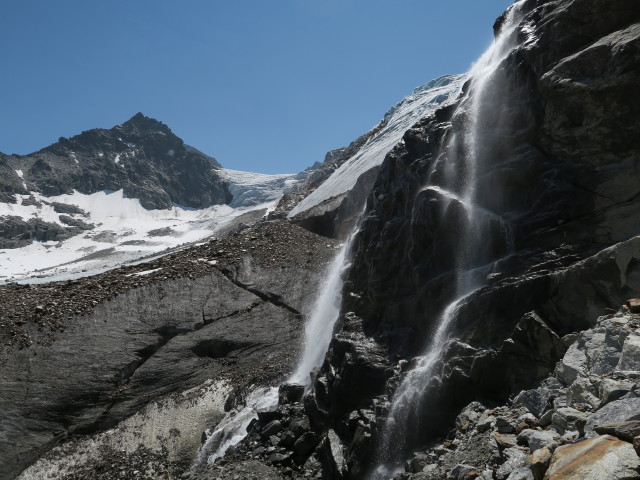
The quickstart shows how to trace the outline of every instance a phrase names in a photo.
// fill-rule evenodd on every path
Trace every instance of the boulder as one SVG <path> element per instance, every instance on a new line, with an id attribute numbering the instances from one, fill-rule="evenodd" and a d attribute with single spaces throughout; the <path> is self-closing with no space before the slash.
<path id="1" fill-rule="evenodd" d="M 585 433 L 591 432 L 598 426 L 623 422 L 634 420 L 640 420 L 640 398 L 624 398 L 608 404 L 590 416 L 585 426 Z"/>
<path id="2" fill-rule="evenodd" d="M 624 342 L 619 362 L 616 368 L 617 371 L 636 371 L 640 370 L 640 333 L 636 332 L 632 332 L 627 337 Z"/>
<path id="3" fill-rule="evenodd" d="M 264 438 L 268 438 L 281 432 L 283 427 L 282 423 L 278 420 L 273 420 L 264 426 L 261 432 L 261 434 Z"/>
<path id="4" fill-rule="evenodd" d="M 576 380 L 578 376 L 586 372 L 587 364 L 587 358 L 584 352 L 578 347 L 577 343 L 573 343 L 569 348 L 560 362 L 557 366 L 555 372 L 556 376 L 567 385 L 571 385 Z"/>
<path id="5" fill-rule="evenodd" d="M 521 405 L 525 407 L 534 415 L 539 418 L 550 408 L 551 404 L 552 393 L 549 389 L 540 388 L 530 390 L 522 391 L 515 397 L 514 402 L 515 405 Z"/>
<path id="6" fill-rule="evenodd" d="M 628 299 L 625 303 L 631 313 L 640 313 L 640 299 L 638 298 L 631 298 L 633 299 Z"/>
<path id="7" fill-rule="evenodd" d="M 583 376 L 579 376 L 569 387 L 567 393 L 567 402 L 569 406 L 573 406 L 578 403 L 585 403 L 596 409 L 600 404 L 600 400 L 598 397 L 597 390 L 588 378 Z"/>
<path id="8" fill-rule="evenodd" d="M 499 468 L 495 472 L 495 476 L 497 480 L 507 480 L 513 472 L 523 468 L 529 470 L 528 465 L 528 459 L 527 454 L 517 447 L 506 448 L 502 453 L 505 460 Z"/>
<path id="9" fill-rule="evenodd" d="M 305 386 L 297 384 L 282 384 L 279 388 L 279 402 L 280 404 L 300 402 L 301 401 L 305 391 Z"/>
<path id="10" fill-rule="evenodd" d="M 545 475 L 544 480 L 618 480 L 638 478 L 640 470 L 640 459 L 630 444 L 612 436 L 605 435 L 591 438 L 578 443 L 557 448 L 553 455 L 548 469 Z"/>
<path id="11" fill-rule="evenodd" d="M 581 432 L 584 431 L 585 425 L 589 416 L 585 413 L 570 407 L 563 407 L 557 409 L 552 416 L 552 424 L 560 434 L 570 431 L 577 430 Z"/>
<path id="12" fill-rule="evenodd" d="M 481 434 L 473 432 L 465 441 L 460 443 L 455 450 L 447 452 L 441 459 L 441 462 L 444 467 L 449 469 L 459 464 L 463 464 L 472 465 L 480 467 L 489 464 L 499 464 L 501 457 L 497 442 L 492 436 L 487 433 Z"/>
<path id="13" fill-rule="evenodd" d="M 560 443 L 560 436 L 553 430 L 539 430 L 525 429 L 517 437 L 518 442 L 526 444 L 532 452 L 537 450 L 545 448 L 552 452 Z"/>
<path id="14" fill-rule="evenodd" d="M 535 480 L 543 480 L 545 474 L 548 468 L 552 455 L 548 448 L 541 448 L 536 450 L 531 454 L 530 461 L 530 465 L 531 471 Z"/>
<path id="15" fill-rule="evenodd" d="M 634 383 L 628 380 L 616 380 L 609 378 L 605 378 L 600 383 L 598 387 L 598 394 L 602 405 L 606 405 L 608 403 L 619 399 L 631 391 L 634 385 Z"/>
<path id="16" fill-rule="evenodd" d="M 632 420 L 618 423 L 601 425 L 594 428 L 597 433 L 602 435 L 609 434 L 626 441 L 632 443 L 637 436 L 640 436 L 640 420 Z"/>
<path id="17" fill-rule="evenodd" d="M 308 431 L 300 436 L 295 442 L 293 449 L 297 456 L 305 458 L 311 454 L 319 443 L 320 439 L 319 435 L 314 432 Z"/>
<path id="18" fill-rule="evenodd" d="M 511 472 L 511 473 L 506 480 L 535 480 L 532 471 L 527 467 L 520 467 Z"/>
<path id="19" fill-rule="evenodd" d="M 447 478 L 453 480 L 473 480 L 479 477 L 482 474 L 475 467 L 463 464 L 459 464 L 454 467 L 448 474 Z"/>
<path id="20" fill-rule="evenodd" d="M 344 446 L 340 438 L 332 428 L 323 439 L 318 448 L 318 453 L 319 459 L 322 465 L 323 478 L 329 478 L 338 480 L 343 478 L 346 467 L 346 462 L 344 452 Z"/>

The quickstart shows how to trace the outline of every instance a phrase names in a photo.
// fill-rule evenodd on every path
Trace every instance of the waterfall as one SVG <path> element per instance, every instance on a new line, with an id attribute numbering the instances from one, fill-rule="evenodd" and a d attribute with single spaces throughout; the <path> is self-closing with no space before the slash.
<path id="1" fill-rule="evenodd" d="M 333 333 L 334 326 L 340 312 L 344 270 L 350 266 L 346 263 L 353 240 L 358 230 L 356 221 L 356 226 L 346 242 L 342 245 L 326 271 L 323 283 L 306 326 L 304 349 L 295 371 L 285 383 L 295 383 L 310 387 L 313 371 L 320 366 L 328 349 Z M 247 427 L 261 409 L 267 410 L 278 404 L 278 387 L 256 389 L 249 394 L 244 408 L 230 411 L 219 423 L 213 432 L 206 432 L 207 439 L 191 468 L 191 472 L 204 463 L 213 463 L 217 459 L 223 457 L 228 448 L 237 444 L 245 438 Z"/>
<path id="2" fill-rule="evenodd" d="M 341 304 L 341 295 L 345 270 L 349 267 L 347 263 L 354 238 L 358 232 L 357 221 L 356 226 L 346 242 L 342 246 L 328 268 L 320 294 L 316 300 L 310 317 L 305 328 L 305 340 L 303 352 L 298 362 L 298 366 L 287 382 L 296 383 L 310 387 L 313 371 L 320 367 L 329 347 L 332 337 L 335 323 L 339 315 Z"/>
<path id="3" fill-rule="evenodd" d="M 205 432 L 207 438 L 190 470 L 192 472 L 199 466 L 206 463 L 214 463 L 216 459 L 223 457 L 227 450 L 245 438 L 247 432 L 247 428 L 253 419 L 257 417 L 257 412 L 271 409 L 278 401 L 278 387 L 260 388 L 252 391 L 247 397 L 244 407 L 238 411 L 234 409 L 227 413 L 212 432 Z"/>
<path id="4" fill-rule="evenodd" d="M 418 358 L 415 367 L 406 374 L 395 392 L 382 432 L 377 451 L 377 466 L 370 475 L 375 480 L 387 478 L 400 471 L 404 457 L 411 449 L 419 446 L 420 436 L 428 426 L 420 425 L 422 409 L 430 393 L 430 387 L 439 380 L 436 366 L 441 359 L 451 335 L 451 330 L 460 309 L 477 290 L 483 287 L 487 275 L 500 257 L 510 254 L 512 242 L 509 223 L 499 215 L 484 207 L 478 191 L 479 180 L 493 161 L 492 142 L 499 134 L 492 131 L 500 123 L 504 108 L 503 84 L 498 77 L 499 66 L 515 46 L 516 29 L 521 19 L 522 0 L 511 6 L 496 40 L 472 67 L 469 74 L 471 81 L 470 89 L 457 108 L 452 121 L 452 128 L 432 169 L 428 184 L 422 189 L 439 200 L 444 218 L 447 207 L 453 206 L 459 214 L 453 220 L 457 238 L 449 240 L 455 242 L 455 280 L 452 285 L 453 300 L 443 308 L 434 325 L 435 330 L 428 342 L 422 356 Z"/>

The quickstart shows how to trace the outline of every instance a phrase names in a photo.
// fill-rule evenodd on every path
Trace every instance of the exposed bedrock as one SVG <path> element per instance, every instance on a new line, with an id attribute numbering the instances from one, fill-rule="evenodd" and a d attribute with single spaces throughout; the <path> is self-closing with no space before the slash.
<path id="1" fill-rule="evenodd" d="M 459 266 L 461 218 L 473 214 L 481 234 L 474 256 L 461 262 L 485 275 L 484 286 L 463 302 L 451 327 L 452 338 L 435 368 L 439 373 L 420 418 L 406 429 L 416 445 L 449 428 L 458 409 L 476 397 L 503 398 L 547 376 L 564 351 L 562 336 L 590 327 L 606 308 L 613 308 L 640 292 L 640 218 L 640 148 L 630 135 L 640 130 L 640 110 L 632 92 L 640 87 L 640 5 L 630 0 L 531 1 L 524 2 L 524 15 L 517 30 L 517 45 L 492 74 L 490 87 L 484 91 L 481 107 L 473 107 L 474 82 L 470 79 L 457 103 L 439 110 L 415 124 L 385 159 L 368 201 L 362 228 L 355 245 L 353 263 L 345 289 L 342 322 L 316 384 L 315 401 L 323 428 L 335 428 L 345 443 L 350 463 L 344 474 L 359 479 L 374 459 L 377 429 L 349 430 L 347 420 L 358 407 L 373 410 L 384 420 L 391 395 L 405 372 L 414 366 L 398 362 L 421 354 L 445 306 L 455 298 L 455 280 Z M 481 108 L 485 114 L 477 126 L 477 185 L 472 206 L 458 193 L 462 187 L 445 183 L 462 152 L 452 150 L 453 139 L 468 127 L 472 108 Z M 466 171 L 458 172 L 462 184 Z"/>
<path id="2" fill-rule="evenodd" d="M 199 278 L 170 278 L 130 290 L 96 306 L 89 314 L 68 321 L 65 331 L 51 340 L 33 331 L 34 342 L 29 348 L 5 348 L 0 359 L 0 478 L 12 478 L 46 452 L 63 441 L 121 425 L 129 417 L 145 408 L 140 420 L 129 421 L 129 430 L 152 419 L 154 408 L 148 407 L 149 403 L 200 386 L 210 379 L 230 387 L 228 392 L 205 394 L 223 396 L 222 406 L 229 392 L 238 392 L 252 384 L 267 384 L 278 381 L 288 373 L 296 358 L 302 326 L 302 313 L 317 289 L 320 274 L 334 253 L 333 243 L 304 231 L 305 240 L 315 255 L 291 255 L 288 241 L 299 240 L 296 227 L 278 228 L 271 226 L 253 235 L 250 231 L 237 240 L 241 254 L 235 261 L 217 260 L 219 267 Z M 184 471 L 196 455 L 201 432 L 215 424 L 223 411 L 213 408 L 205 416 L 204 407 L 197 411 L 199 421 L 177 422 L 177 431 L 162 442 L 140 439 L 139 443 L 153 454 L 169 458 L 177 471 Z M 262 232 L 278 231 L 281 237 L 270 241 L 268 255 L 259 255 Z M 185 400 L 179 397 L 173 402 L 181 408 L 156 407 L 167 418 L 163 424 L 171 424 L 171 411 L 184 409 Z M 68 469 L 79 461 L 70 457 L 63 463 Z M 190 440 L 187 451 L 170 451 Z M 253 254 L 246 250 L 245 242 L 257 245 Z M 106 444 L 118 449 L 118 444 L 112 440 Z M 86 290 L 80 294 L 91 297 L 92 291 Z M 170 439 L 182 435 L 180 442 Z"/>

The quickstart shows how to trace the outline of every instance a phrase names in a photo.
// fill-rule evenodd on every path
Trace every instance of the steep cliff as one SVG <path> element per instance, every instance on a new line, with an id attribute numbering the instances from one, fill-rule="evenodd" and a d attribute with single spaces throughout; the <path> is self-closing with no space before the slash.
<path id="1" fill-rule="evenodd" d="M 640 86 L 640 6 L 634 1 L 519 1 L 510 48 L 483 86 L 477 77 L 469 79 L 458 101 L 417 122 L 385 159 L 370 196 L 354 250 L 354 259 L 345 289 L 342 323 L 316 383 L 315 409 L 321 413 L 325 427 L 333 426 L 345 443 L 348 460 L 342 473 L 359 479 L 375 464 L 402 461 L 402 455 L 448 429 L 457 410 L 474 398 L 501 399 L 547 376 L 563 349 L 558 348 L 539 356 L 529 334 L 516 339 L 517 327 L 527 313 L 535 310 L 547 328 L 562 336 L 589 327 L 606 307 L 615 307 L 638 292 L 638 245 L 621 243 L 640 233 L 639 168 L 640 151 L 631 136 L 640 131 L 640 109 L 631 99 Z M 441 322 L 443 311 L 456 299 L 458 278 L 469 271 L 483 275 L 480 287 L 459 300 L 437 362 L 409 423 L 399 426 L 404 437 L 392 453 L 379 451 L 385 420 L 394 400 L 394 390 L 417 362 L 404 366 L 397 361 L 421 355 Z M 470 149 L 458 141 L 472 125 L 475 130 L 473 205 L 468 205 L 463 191 L 469 175 Z M 483 225 L 472 256 L 462 248 L 459 236 L 471 236 L 468 217 Z M 369 411 L 366 422 L 349 421 L 362 415 L 362 409 Z M 505 15 L 494 26 L 499 37 Z M 479 122 L 472 118 L 480 110 Z"/>

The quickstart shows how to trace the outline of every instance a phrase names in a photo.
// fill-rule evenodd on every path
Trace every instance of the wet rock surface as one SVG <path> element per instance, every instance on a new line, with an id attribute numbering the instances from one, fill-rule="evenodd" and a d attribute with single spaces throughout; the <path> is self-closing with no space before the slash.
<path id="1" fill-rule="evenodd" d="M 358 408 L 372 409 L 383 422 L 394 391 L 404 377 L 405 363 L 424 352 L 425 340 L 432 337 L 445 307 L 455 299 L 460 219 L 470 214 L 487 217 L 485 234 L 471 266 L 487 272 L 483 287 L 462 301 L 449 330 L 452 340 L 445 345 L 419 415 L 404 432 L 416 446 L 448 431 L 461 407 L 479 397 L 498 404 L 548 376 L 575 333 L 593 327 L 599 316 L 640 293 L 637 263 L 640 257 L 636 167 L 637 145 L 627 137 L 629 124 L 639 129 L 640 111 L 628 105 L 631 90 L 638 88 L 640 5 L 631 1 L 532 1 L 522 2 L 523 15 L 515 34 L 517 46 L 500 64 L 491 78 L 492 98 L 501 107 L 477 126 L 482 176 L 478 180 L 472 209 L 459 200 L 457 186 L 444 183 L 445 171 L 461 152 L 446 150 L 447 142 L 468 125 L 474 88 L 473 80 L 466 85 L 458 103 L 441 109 L 416 123 L 385 159 L 369 197 L 345 290 L 341 324 L 347 337 L 357 322 L 356 347 L 347 349 L 339 331 L 316 382 L 317 404 L 325 407 L 327 425 L 336 427 Z M 597 408 L 601 400 L 596 387 L 576 377 L 584 359 L 570 355 L 570 360 L 557 376 L 572 385 L 566 394 L 571 403 Z M 566 405 L 546 420 L 565 435 L 590 429 L 583 410 Z M 593 335 L 603 352 L 590 358 L 605 370 L 620 340 L 595 331 Z M 378 454 L 366 452 L 349 457 L 350 478 L 362 478 Z M 380 373 L 369 389 L 349 388 L 351 373 L 374 367 Z M 630 341 L 623 364 L 636 365 L 636 341 Z M 541 398 L 530 400 L 538 414 L 548 404 Z M 617 398 L 625 387 L 609 385 L 610 399 Z M 347 450 L 357 451 L 355 436 L 346 436 Z"/>
<path id="2" fill-rule="evenodd" d="M 8 285 L 0 288 L 3 345 L 0 363 L 2 446 L 1 476 L 8 479 L 62 440 L 112 427 L 153 400 L 194 387 L 211 378 L 226 379 L 237 389 L 277 381 L 290 370 L 297 354 L 303 314 L 313 299 L 321 273 L 336 251 L 336 244 L 287 222 L 264 224 L 243 232 L 137 266 L 118 269 L 94 277 L 40 285 Z M 182 432 L 199 438 L 200 432 Z"/>
<path id="3" fill-rule="evenodd" d="M 393 479 L 412 480 L 423 479 L 422 472 L 413 467 L 420 458 L 428 459 L 427 465 L 418 464 L 426 471 L 438 471 L 441 478 L 450 478 L 457 463 L 465 463 L 480 473 L 475 478 L 511 479 L 516 478 L 555 479 L 612 478 L 640 478 L 640 458 L 633 449 L 633 440 L 637 434 L 638 420 L 628 420 L 638 415 L 637 402 L 640 398 L 640 379 L 637 371 L 622 373 L 617 369 L 625 341 L 610 351 L 610 366 L 605 370 L 596 362 L 586 362 L 578 369 L 576 378 L 565 381 L 558 377 L 557 373 L 575 354 L 568 352 L 557 365 L 556 373 L 543 381 L 537 388 L 523 391 L 507 405 L 483 407 L 482 403 L 472 403 L 460 412 L 456 420 L 456 428 L 433 446 L 415 456 L 407 462 L 407 473 L 397 475 Z M 571 347 L 584 355 L 589 348 L 585 340 L 606 329 L 610 334 L 620 338 L 628 338 L 640 328 L 640 316 L 631 313 L 623 306 L 617 313 L 600 317 L 595 327 L 579 334 Z M 584 378 L 597 392 L 595 407 L 570 396 L 571 389 Z M 628 382 L 629 388 L 625 396 L 608 403 L 601 385 L 611 381 Z M 530 403 L 529 398 L 546 398 L 543 408 L 539 402 Z M 609 418 L 627 419 L 615 424 L 607 423 Z M 495 446 L 487 452 L 483 445 L 489 443 Z M 501 433 L 506 425 L 513 435 Z M 554 417 L 558 421 L 550 422 L 548 417 Z"/>

